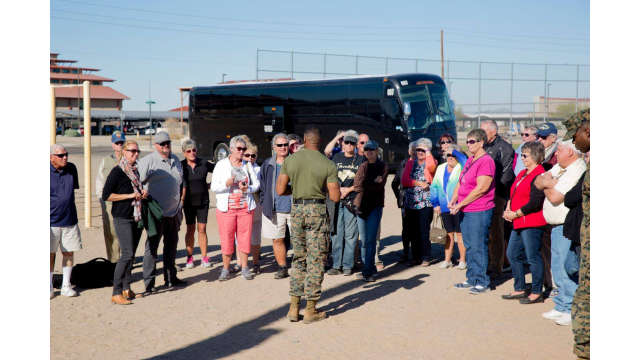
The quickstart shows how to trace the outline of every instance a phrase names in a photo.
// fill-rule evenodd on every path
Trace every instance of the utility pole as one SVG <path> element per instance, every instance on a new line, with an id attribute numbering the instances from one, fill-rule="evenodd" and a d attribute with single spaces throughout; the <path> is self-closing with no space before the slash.
<path id="1" fill-rule="evenodd" d="M 443 35 L 443 30 L 441 30 L 440 33 L 441 37 L 440 41 L 441 45 L 441 76 L 443 80 L 444 78 L 444 54 Z"/>

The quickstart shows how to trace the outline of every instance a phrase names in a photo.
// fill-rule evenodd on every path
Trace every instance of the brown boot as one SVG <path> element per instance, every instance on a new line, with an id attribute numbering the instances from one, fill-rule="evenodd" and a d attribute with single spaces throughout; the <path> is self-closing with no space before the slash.
<path id="1" fill-rule="evenodd" d="M 306 324 L 312 323 L 312 322 L 321 320 L 326 318 L 326 313 L 324 312 L 318 312 L 316 309 L 316 305 L 317 301 L 309 300 L 307 300 L 305 312 L 303 322 Z"/>
<path id="2" fill-rule="evenodd" d="M 122 294 L 125 299 L 132 300 L 136 298 L 136 295 L 132 290 L 128 289 L 130 290 L 123 290 Z"/>
<path id="3" fill-rule="evenodd" d="M 289 310 L 287 317 L 291 322 L 295 322 L 299 321 L 299 311 L 300 297 L 298 296 L 291 296 L 291 302 Z"/>
<path id="4" fill-rule="evenodd" d="M 123 305 L 127 305 L 132 304 L 132 302 L 128 300 L 123 296 L 119 294 L 120 295 L 116 295 L 112 296 L 111 301 L 114 304 Z"/>

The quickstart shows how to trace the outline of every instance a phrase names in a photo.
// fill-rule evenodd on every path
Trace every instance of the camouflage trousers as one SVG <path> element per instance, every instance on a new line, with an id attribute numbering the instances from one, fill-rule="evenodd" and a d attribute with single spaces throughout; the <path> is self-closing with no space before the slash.
<path id="1" fill-rule="evenodd" d="M 328 251 L 329 233 L 329 221 L 325 204 L 293 204 L 291 214 L 291 241 L 293 250 L 292 267 L 290 282 L 290 296 L 305 296 L 307 300 L 319 300 L 321 293 L 321 286 L 324 274 L 324 265 Z"/>
<path id="2" fill-rule="evenodd" d="M 118 238 L 116 233 L 112 215 L 111 216 L 112 202 L 106 202 L 100 199 L 101 208 L 102 212 L 103 230 L 104 237 L 106 250 L 106 258 L 113 263 L 117 263 L 119 259 L 120 255 L 120 248 Z"/>
<path id="3" fill-rule="evenodd" d="M 579 284 L 574 296 L 572 308 L 572 325 L 574 336 L 574 354 L 579 358 L 590 359 L 590 237 L 588 233 L 583 238 L 581 249 L 581 255 L 579 273 Z"/>

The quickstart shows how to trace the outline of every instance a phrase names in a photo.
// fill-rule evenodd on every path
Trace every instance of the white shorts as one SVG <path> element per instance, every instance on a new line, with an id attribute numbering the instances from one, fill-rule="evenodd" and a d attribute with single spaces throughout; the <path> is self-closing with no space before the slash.
<path id="1" fill-rule="evenodd" d="M 58 227 L 50 227 L 50 253 L 56 253 L 60 245 L 62 252 L 73 252 L 82 249 L 82 246 L 80 232 L 78 224 L 70 226 Z"/>
<path id="2" fill-rule="evenodd" d="M 263 215 L 262 216 L 262 236 L 269 239 L 281 239 L 285 237 L 286 227 L 289 227 L 289 231 L 291 232 L 290 214 L 286 213 L 274 213 L 274 221 L 270 220 L 270 219 Z"/>

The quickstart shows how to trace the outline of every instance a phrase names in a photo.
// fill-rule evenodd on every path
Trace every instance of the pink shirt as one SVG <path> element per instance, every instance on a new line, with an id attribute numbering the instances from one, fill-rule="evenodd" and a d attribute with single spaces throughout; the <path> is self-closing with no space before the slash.
<path id="1" fill-rule="evenodd" d="M 496 168 L 494 160 L 487 153 L 476 160 L 469 158 L 466 163 L 461 173 L 460 179 L 460 183 L 458 191 L 458 203 L 462 202 L 477 185 L 477 176 L 489 176 L 493 179 L 489 189 L 486 193 L 463 208 L 462 212 L 477 212 L 489 210 L 495 207 L 494 201 L 495 191 L 495 170 Z"/>

